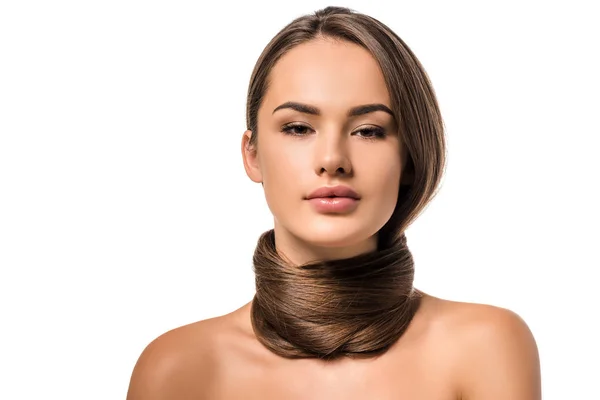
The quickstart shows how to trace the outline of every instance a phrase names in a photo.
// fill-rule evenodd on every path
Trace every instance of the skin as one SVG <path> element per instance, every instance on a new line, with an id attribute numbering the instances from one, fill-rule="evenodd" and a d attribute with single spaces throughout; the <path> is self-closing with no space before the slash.
<path id="1" fill-rule="evenodd" d="M 539 355 L 535 341 L 525 322 L 512 311 L 488 305 L 448 301 L 427 294 L 405 334 L 382 356 L 366 360 L 346 359 L 330 362 L 311 359 L 290 360 L 274 355 L 256 340 L 250 322 L 250 302 L 228 314 L 177 328 L 158 337 L 143 352 L 133 370 L 127 400 L 200 399 L 287 399 L 412 399 L 541 400 Z M 348 110 L 356 106 L 375 103 L 390 106 L 388 93 L 379 66 L 367 51 L 353 44 L 325 39 L 318 39 L 298 46 L 281 58 L 272 71 L 270 87 L 259 110 L 257 147 L 249 146 L 250 131 L 243 133 L 242 152 L 245 168 L 250 179 L 263 185 L 267 202 L 272 213 L 278 252 L 297 264 L 317 259 L 348 257 L 375 249 L 377 232 L 390 217 L 397 199 L 398 186 L 401 181 L 410 182 L 411 177 L 403 173 L 407 155 L 393 117 L 382 110 L 354 117 L 347 117 Z M 361 195 L 357 209 L 347 214 L 325 214 L 316 212 L 304 198 L 315 188 L 338 184 L 349 185 Z M 273 112 L 275 108 L 290 100 L 320 108 L 320 115 L 313 115 L 286 108 Z M 367 128 L 378 128 L 386 134 L 373 140 Z M 289 135 L 281 128 L 291 123 L 304 126 L 291 130 L 297 135 Z"/>

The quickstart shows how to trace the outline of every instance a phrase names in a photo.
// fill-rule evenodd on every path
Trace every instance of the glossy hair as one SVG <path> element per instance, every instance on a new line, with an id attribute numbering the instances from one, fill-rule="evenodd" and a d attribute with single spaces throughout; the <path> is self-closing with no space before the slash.
<path id="1" fill-rule="evenodd" d="M 414 263 L 406 242 L 404 231 L 424 209 L 435 195 L 445 167 L 446 151 L 443 122 L 435 94 L 425 70 L 407 45 L 388 27 L 374 18 L 343 7 L 327 7 L 312 14 L 299 17 L 283 28 L 267 45 L 258 59 L 250 79 L 247 100 L 247 129 L 253 131 L 248 146 L 258 146 L 258 111 L 269 86 L 270 72 L 279 59 L 297 45 L 321 38 L 346 41 L 359 45 L 369 51 L 381 68 L 390 97 L 392 110 L 409 156 L 403 172 L 413 176 L 411 184 L 401 184 L 395 209 L 391 217 L 378 233 L 378 247 L 376 251 L 347 259 L 311 262 L 303 265 L 293 265 L 276 252 L 273 229 L 260 235 L 253 258 L 256 286 L 251 312 L 251 321 L 258 340 L 276 354 L 288 358 L 317 358 L 332 360 L 343 356 L 366 357 L 382 354 L 402 336 L 418 309 L 422 293 L 413 287 Z"/>

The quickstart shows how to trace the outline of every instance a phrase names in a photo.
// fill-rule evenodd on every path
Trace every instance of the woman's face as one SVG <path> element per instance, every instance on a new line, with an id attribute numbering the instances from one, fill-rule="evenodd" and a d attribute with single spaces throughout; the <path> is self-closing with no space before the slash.
<path id="1" fill-rule="evenodd" d="M 252 180 L 263 184 L 267 202 L 275 221 L 275 238 L 278 249 L 285 248 L 286 256 L 296 262 L 306 261 L 307 251 L 320 258 L 337 258 L 353 256 L 376 248 L 376 233 L 390 218 L 395 208 L 403 166 L 406 160 L 406 152 L 398 132 L 397 124 L 391 112 L 390 99 L 380 67 L 368 51 L 355 44 L 324 39 L 318 39 L 302 44 L 292 49 L 277 62 L 270 74 L 270 85 L 258 112 L 258 141 L 255 149 L 247 148 L 251 131 L 245 131 L 242 143 L 242 150 L 247 174 Z M 360 199 L 306 199 L 316 189 L 338 185 L 348 186 L 359 195 Z M 366 105 L 376 105 L 358 112 L 350 112 Z"/>

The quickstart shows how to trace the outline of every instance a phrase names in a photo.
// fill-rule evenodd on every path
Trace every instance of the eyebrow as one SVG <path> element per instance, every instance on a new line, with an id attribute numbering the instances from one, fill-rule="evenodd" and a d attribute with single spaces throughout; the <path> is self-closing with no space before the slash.
<path id="1" fill-rule="evenodd" d="M 368 104 L 357 106 L 352 108 L 348 111 L 347 116 L 350 117 L 358 116 L 377 111 L 383 111 L 393 116 L 395 115 L 392 110 L 383 104 L 379 103 L 375 103 L 373 104 Z M 274 109 L 273 114 L 277 111 L 283 109 L 287 108 L 292 109 L 299 112 L 314 115 L 321 115 L 321 112 L 319 108 L 306 104 L 295 102 L 289 101 L 280 105 Z"/>

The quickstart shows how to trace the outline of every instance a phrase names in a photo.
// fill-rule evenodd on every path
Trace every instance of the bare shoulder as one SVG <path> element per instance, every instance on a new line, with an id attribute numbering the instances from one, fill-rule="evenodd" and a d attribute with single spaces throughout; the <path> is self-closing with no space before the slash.
<path id="1" fill-rule="evenodd" d="M 515 312 L 505 308 L 484 304 L 458 302 L 434 298 L 431 302 L 431 309 L 435 310 L 437 331 L 441 340 L 456 349 L 457 360 L 455 377 L 461 394 L 461 399 L 488 400 L 504 399 L 523 400 L 534 400 L 541 399 L 541 384 L 539 355 L 535 339 L 526 322 Z"/>
<path id="2" fill-rule="evenodd" d="M 151 342 L 144 350 L 140 356 L 133 370 L 127 394 L 127 400 L 195 399 L 199 400 L 208 398 L 214 373 L 215 357 L 214 344 L 227 319 L 221 316 L 204 320 L 176 328 L 161 335 Z"/>

